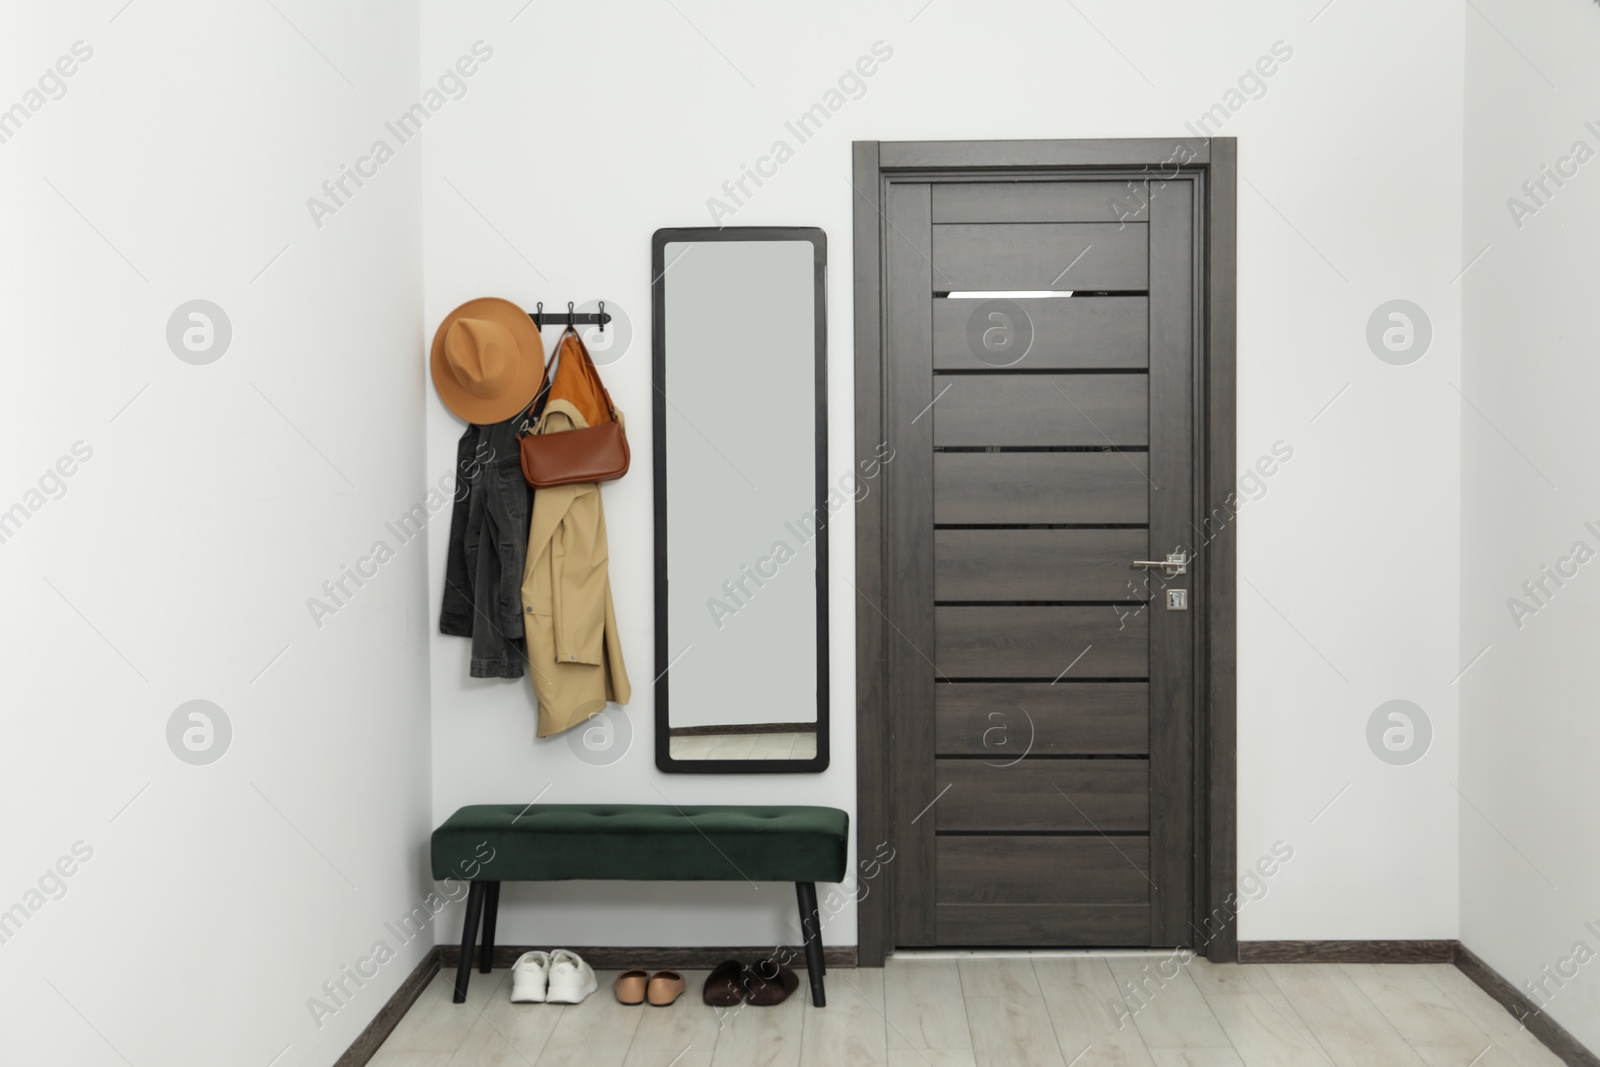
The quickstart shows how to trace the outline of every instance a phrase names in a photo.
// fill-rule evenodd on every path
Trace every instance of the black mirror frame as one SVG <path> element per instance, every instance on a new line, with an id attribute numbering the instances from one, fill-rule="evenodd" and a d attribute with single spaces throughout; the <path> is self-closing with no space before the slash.
<path id="1" fill-rule="evenodd" d="M 656 765 L 664 773 L 817 773 L 828 769 L 830 758 L 829 635 L 828 600 L 827 407 L 826 234 L 818 227 L 708 227 L 704 228 L 666 228 L 655 231 L 652 242 L 652 379 L 654 510 L 654 609 Z M 817 752 L 813 760 L 675 760 L 671 757 L 668 684 L 672 653 L 667 647 L 666 400 L 665 276 L 670 267 L 664 260 L 668 243 L 714 241 L 806 241 L 813 245 L 815 300 L 815 503 L 819 535 L 814 542 L 816 551 L 817 653 Z"/>

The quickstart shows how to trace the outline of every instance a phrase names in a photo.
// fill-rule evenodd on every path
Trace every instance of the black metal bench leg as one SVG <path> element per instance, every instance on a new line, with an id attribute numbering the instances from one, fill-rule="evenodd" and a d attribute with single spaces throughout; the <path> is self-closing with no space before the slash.
<path id="1" fill-rule="evenodd" d="M 463 928 L 460 957 L 454 987 L 453 1002 L 458 1004 L 466 1001 L 474 948 L 488 885 L 486 881 L 473 881 L 470 886 Z"/>
<path id="2" fill-rule="evenodd" d="M 484 908 L 482 943 L 479 960 L 480 973 L 487 974 L 492 972 L 498 907 L 501 885 L 499 881 L 489 881 L 487 887 Z"/>
<path id="3" fill-rule="evenodd" d="M 815 886 L 813 882 L 797 882 L 796 886 L 802 932 L 804 936 L 807 971 L 812 993 L 814 1006 L 821 1007 L 826 1004 L 824 986 L 825 964 Z"/>

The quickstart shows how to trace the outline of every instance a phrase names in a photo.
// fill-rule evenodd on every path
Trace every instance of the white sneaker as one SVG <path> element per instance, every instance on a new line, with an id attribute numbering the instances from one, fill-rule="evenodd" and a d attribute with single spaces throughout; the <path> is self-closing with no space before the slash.
<path id="1" fill-rule="evenodd" d="M 538 951 L 526 952 L 516 960 L 512 969 L 512 982 L 511 1001 L 515 1003 L 541 1003 L 546 1001 L 551 957 L 549 953 Z"/>
<path id="2" fill-rule="evenodd" d="M 592 968 L 576 954 L 564 949 L 557 949 L 550 954 L 549 960 L 547 1001 L 553 1003 L 578 1004 L 597 990 L 597 981 Z"/>

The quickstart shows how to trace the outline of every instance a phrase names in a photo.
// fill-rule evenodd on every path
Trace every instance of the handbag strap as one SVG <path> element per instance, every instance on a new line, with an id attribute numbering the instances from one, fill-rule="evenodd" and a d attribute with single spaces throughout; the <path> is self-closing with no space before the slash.
<path id="1" fill-rule="evenodd" d="M 538 392 L 521 414 L 521 420 L 518 425 L 517 434 L 519 438 L 531 435 L 541 419 L 553 385 L 552 367 L 556 366 L 560 349 L 559 341 L 546 362 L 540 388 Z"/>

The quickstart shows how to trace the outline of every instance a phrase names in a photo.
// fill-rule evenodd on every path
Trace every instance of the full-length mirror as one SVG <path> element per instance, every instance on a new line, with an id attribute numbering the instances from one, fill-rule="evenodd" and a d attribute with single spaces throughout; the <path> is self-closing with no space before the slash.
<path id="1" fill-rule="evenodd" d="M 817 228 L 659 229 L 653 243 L 656 750 L 658 767 L 671 772 L 821 771 L 828 763 L 825 315 L 826 236 Z"/>

